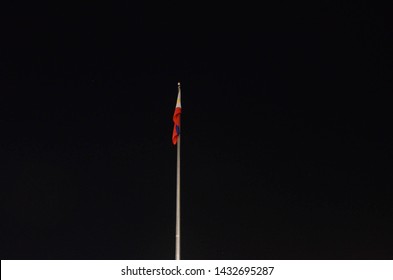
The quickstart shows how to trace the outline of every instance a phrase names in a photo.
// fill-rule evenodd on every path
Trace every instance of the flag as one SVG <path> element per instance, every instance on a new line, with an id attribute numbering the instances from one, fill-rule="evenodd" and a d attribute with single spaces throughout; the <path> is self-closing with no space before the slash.
<path id="1" fill-rule="evenodd" d="M 173 144 L 176 145 L 177 143 L 178 137 L 180 134 L 180 125 L 181 107 L 181 97 L 180 90 L 179 88 L 178 98 L 177 96 L 177 101 L 174 114 L 173 117 L 174 126 L 173 130 L 172 139 Z"/>

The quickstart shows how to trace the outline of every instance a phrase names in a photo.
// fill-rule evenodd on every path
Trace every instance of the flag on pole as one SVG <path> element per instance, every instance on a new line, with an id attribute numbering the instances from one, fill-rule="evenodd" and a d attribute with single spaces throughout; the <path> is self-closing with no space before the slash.
<path id="1" fill-rule="evenodd" d="M 177 164 L 176 187 L 176 224 L 175 245 L 175 259 L 180 261 L 180 202 L 180 144 L 181 140 L 180 135 L 181 110 L 181 95 L 180 82 L 178 82 L 178 95 L 175 110 L 173 117 L 174 125 L 172 137 L 172 141 L 174 145 L 177 145 Z"/>
<path id="2" fill-rule="evenodd" d="M 174 129 L 173 127 L 172 141 L 175 146 L 177 143 L 178 137 L 180 134 L 180 125 L 181 107 L 181 100 L 180 87 L 179 90 L 174 115 L 173 114 Z"/>

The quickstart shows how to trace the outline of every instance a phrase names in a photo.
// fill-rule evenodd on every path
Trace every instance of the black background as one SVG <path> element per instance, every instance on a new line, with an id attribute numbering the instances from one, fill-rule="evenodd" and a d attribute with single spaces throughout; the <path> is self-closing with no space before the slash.
<path id="1" fill-rule="evenodd" d="M 174 259 L 176 147 L 171 144 L 172 117 L 176 101 L 178 80 L 182 86 L 182 259 L 393 259 L 393 217 L 391 112 L 393 41 L 388 9 L 359 1 L 355 3 L 318 1 L 318 4 L 269 4 L 256 7 L 237 3 L 215 6 L 165 4 L 144 6 L 129 3 L 111 4 L 14 4 L 2 10 L 0 94 L 1 234 L 1 259 Z"/>

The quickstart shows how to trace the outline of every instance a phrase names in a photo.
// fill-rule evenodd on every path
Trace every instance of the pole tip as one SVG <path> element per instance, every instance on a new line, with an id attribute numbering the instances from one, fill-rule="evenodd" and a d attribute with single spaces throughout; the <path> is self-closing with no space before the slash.
<path id="1" fill-rule="evenodd" d="M 178 86 L 180 86 L 180 82 L 178 82 Z"/>

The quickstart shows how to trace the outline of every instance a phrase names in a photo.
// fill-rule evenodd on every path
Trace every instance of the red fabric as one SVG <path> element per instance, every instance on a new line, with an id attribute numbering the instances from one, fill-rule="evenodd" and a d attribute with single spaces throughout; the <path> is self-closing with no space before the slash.
<path id="1" fill-rule="evenodd" d="M 173 130 L 172 139 L 173 144 L 176 145 L 177 143 L 178 136 L 180 135 L 180 123 L 181 109 L 180 107 L 176 107 L 175 110 L 173 117 L 174 126 Z"/>

